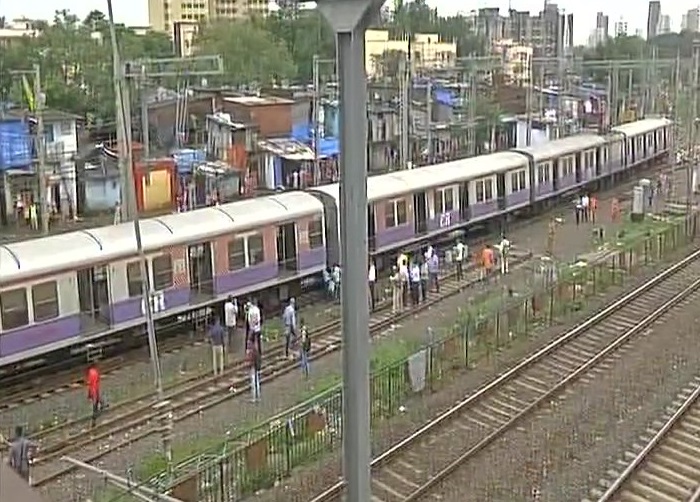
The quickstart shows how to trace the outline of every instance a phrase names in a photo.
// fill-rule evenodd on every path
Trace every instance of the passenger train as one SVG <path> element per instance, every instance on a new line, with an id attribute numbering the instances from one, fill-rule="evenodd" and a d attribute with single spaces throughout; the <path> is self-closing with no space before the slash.
<path id="1" fill-rule="evenodd" d="M 584 134 L 530 147 L 377 176 L 368 178 L 368 214 L 370 251 L 377 256 L 471 225 L 551 202 L 563 194 L 609 180 L 646 164 L 661 161 L 670 153 L 672 121 L 655 117 L 616 127 L 606 136 Z M 140 225 L 154 291 L 152 305 L 157 323 L 224 300 L 229 295 L 241 296 L 255 292 L 284 299 L 302 282 L 318 275 L 327 265 L 339 261 L 339 185 L 331 184 L 304 191 L 290 192 L 143 220 Z M 143 334 L 144 316 L 139 262 L 132 223 L 127 223 L 0 245 L 0 366 L 6 369 L 49 356 L 115 339 L 127 333 L 134 337 Z"/>

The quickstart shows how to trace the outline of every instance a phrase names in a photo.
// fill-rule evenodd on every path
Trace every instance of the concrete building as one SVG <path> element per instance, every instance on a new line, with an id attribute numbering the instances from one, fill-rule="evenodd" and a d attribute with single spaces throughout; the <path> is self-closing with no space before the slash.
<path id="1" fill-rule="evenodd" d="M 266 15 L 269 11 L 269 5 L 267 0 L 196 0 L 192 1 L 170 0 L 148 0 L 149 23 L 154 30 L 171 34 L 175 23 L 182 21 L 197 23 L 204 20 L 221 18 L 230 19 L 243 19 L 255 14 L 260 15 Z"/>
<path id="2" fill-rule="evenodd" d="M 672 32 L 671 25 L 671 19 L 670 15 L 661 15 L 659 22 L 659 25 L 657 35 L 668 34 Z"/>
<path id="3" fill-rule="evenodd" d="M 503 58 L 503 64 L 502 71 L 505 82 L 512 85 L 521 86 L 529 84 L 531 79 L 532 69 L 532 60 L 534 51 L 532 47 L 518 44 L 512 40 L 502 40 L 499 44 L 499 49 Z"/>
<path id="4" fill-rule="evenodd" d="M 32 20 L 20 19 L 6 23 L 4 27 L 0 28 L 0 47 L 5 47 L 25 37 L 34 37 L 38 35 L 38 30 L 32 29 Z"/>
<path id="5" fill-rule="evenodd" d="M 596 29 L 602 36 L 604 40 L 608 38 L 609 34 L 609 16 L 604 14 L 603 12 L 598 12 L 596 18 Z"/>
<path id="6" fill-rule="evenodd" d="M 434 69 L 439 68 L 448 68 L 455 65 L 457 54 L 457 47 L 455 42 L 441 42 L 437 34 L 414 34 L 414 41 L 402 40 L 390 40 L 389 30 L 367 30 L 365 34 L 365 65 L 368 78 L 379 77 L 382 71 L 382 58 L 388 53 L 397 52 L 408 54 L 410 44 L 412 65 L 416 68 Z"/>
<path id="7" fill-rule="evenodd" d="M 615 37 L 623 37 L 628 35 L 628 23 L 622 18 L 620 18 L 615 24 L 614 29 Z"/>
<path id="8" fill-rule="evenodd" d="M 653 38 L 659 34 L 659 26 L 661 15 L 661 4 L 659 0 L 650 0 L 648 6 L 647 29 L 647 39 L 649 40 Z"/>
<path id="9" fill-rule="evenodd" d="M 695 33 L 700 31 L 700 9 L 696 8 L 687 11 L 687 13 L 683 16 L 682 29 L 688 31 Z"/>

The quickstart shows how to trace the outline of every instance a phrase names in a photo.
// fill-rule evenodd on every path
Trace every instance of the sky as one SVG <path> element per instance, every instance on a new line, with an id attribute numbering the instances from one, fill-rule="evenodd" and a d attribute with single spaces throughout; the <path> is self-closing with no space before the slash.
<path id="1" fill-rule="evenodd" d="M 628 22 L 630 35 L 634 33 L 637 28 L 646 30 L 647 4 L 646 0 L 624 0 L 617 2 L 602 0 L 560 0 L 557 5 L 568 13 L 574 13 L 574 37 L 576 43 L 584 43 L 595 26 L 596 13 L 601 10 L 610 16 L 610 29 L 612 32 L 614 23 L 622 17 Z M 59 0 L 22 2 L 15 0 L 0 0 L 0 14 L 10 19 L 23 16 L 34 18 L 50 19 L 55 9 L 64 8 L 82 17 L 92 10 L 106 11 L 106 0 Z M 114 0 L 114 12 L 116 21 L 131 25 L 148 26 L 148 17 L 147 0 Z M 446 14 L 453 14 L 459 11 L 465 12 L 482 7 L 500 7 L 503 14 L 508 10 L 509 0 L 428 0 L 429 4 L 438 8 L 439 12 Z M 672 29 L 679 30 L 682 14 L 688 10 L 698 6 L 698 0 L 661 0 L 662 13 L 671 16 Z M 545 0 L 510 0 L 513 9 L 528 10 L 535 13 L 542 9 Z"/>

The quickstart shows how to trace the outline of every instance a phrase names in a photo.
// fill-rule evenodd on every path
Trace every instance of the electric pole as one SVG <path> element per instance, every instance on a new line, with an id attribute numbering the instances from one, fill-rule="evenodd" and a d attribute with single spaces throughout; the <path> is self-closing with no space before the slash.
<path id="1" fill-rule="evenodd" d="M 469 142 L 469 153 L 470 157 L 476 156 L 478 151 L 477 144 L 477 118 L 476 114 L 477 110 L 477 80 L 474 72 L 469 72 L 469 87 L 468 110 L 468 120 Z"/>
<path id="2" fill-rule="evenodd" d="M 693 189 L 693 173 L 697 159 L 697 150 L 696 146 L 697 134 L 697 124 L 696 124 L 698 104 L 698 87 L 700 84 L 700 40 L 694 40 L 692 48 L 693 52 L 693 80 L 691 88 L 692 96 L 692 105 L 689 110 L 689 115 L 687 123 L 690 137 L 689 144 L 688 161 L 686 171 L 686 210 L 689 215 L 692 207 Z"/>
<path id="3" fill-rule="evenodd" d="M 426 120 L 425 124 L 427 140 L 427 156 L 428 164 L 432 164 L 434 156 L 432 126 L 432 98 L 432 79 L 430 75 L 428 77 L 426 91 Z"/>
<path id="4" fill-rule="evenodd" d="M 411 160 L 410 147 L 410 109 L 409 96 L 410 74 L 409 63 L 405 54 L 401 53 L 399 57 L 398 73 L 399 105 L 399 119 L 400 145 L 399 149 L 400 169 L 407 169 Z"/>
<path id="5" fill-rule="evenodd" d="M 320 176 L 320 165 L 319 148 L 321 136 L 320 133 L 320 117 L 321 95 L 320 82 L 319 57 L 316 53 L 313 57 L 312 71 L 313 75 L 313 94 L 312 98 L 313 126 L 313 144 L 314 160 L 313 175 L 312 177 L 314 186 L 318 185 Z"/>
<path id="6" fill-rule="evenodd" d="M 563 113 L 564 109 L 563 104 L 565 89 L 564 81 L 565 77 L 564 58 L 561 44 L 557 44 L 557 90 L 558 88 L 557 97 L 557 133 L 556 138 L 559 139 L 564 137 L 564 125 L 565 123 Z"/>
<path id="7" fill-rule="evenodd" d="M 146 159 L 150 158 L 150 142 L 149 119 L 147 88 L 147 82 L 145 76 L 142 74 L 139 84 L 141 116 L 141 137 L 143 148 L 143 158 Z"/>
<path id="8" fill-rule="evenodd" d="M 46 140 L 44 128 L 44 115 L 45 97 L 42 90 L 40 64 L 34 64 L 34 98 L 36 111 L 37 127 L 36 134 L 37 136 L 36 147 L 38 171 L 39 195 L 40 203 L 39 216 L 41 220 L 43 234 L 47 235 L 49 232 L 49 221 L 51 212 L 48 197 L 48 178 L 46 164 Z"/>
<path id="9" fill-rule="evenodd" d="M 532 142 L 532 118 L 533 96 L 533 73 L 532 62 L 529 66 L 526 87 L 526 104 L 525 102 L 526 110 L 526 145 L 527 147 L 531 146 Z"/>

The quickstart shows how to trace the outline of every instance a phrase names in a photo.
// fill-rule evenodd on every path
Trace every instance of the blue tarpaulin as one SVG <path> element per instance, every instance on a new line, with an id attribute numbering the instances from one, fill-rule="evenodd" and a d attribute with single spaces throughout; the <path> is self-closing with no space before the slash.
<path id="1" fill-rule="evenodd" d="M 0 170 L 15 169 L 30 169 L 32 165 L 33 154 L 32 141 L 28 123 L 20 119 L 12 119 L 0 121 Z"/>
<path id="2" fill-rule="evenodd" d="M 292 126 L 292 138 L 310 145 L 313 141 L 312 132 L 312 128 L 309 122 L 300 122 Z M 319 148 L 319 155 L 325 157 L 335 156 L 339 154 L 339 141 L 337 137 L 324 137 L 320 139 Z"/>
<path id="3" fill-rule="evenodd" d="M 177 150 L 171 153 L 177 167 L 178 173 L 183 174 L 190 174 L 197 165 L 200 164 L 206 160 L 206 156 L 204 150 L 196 149 L 180 149 L 182 150 Z"/>

